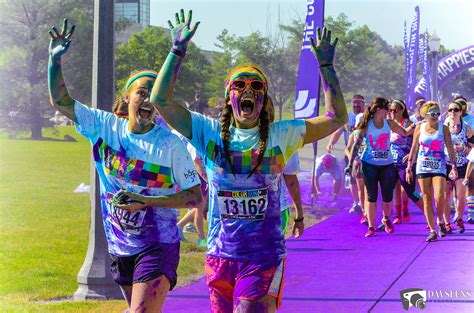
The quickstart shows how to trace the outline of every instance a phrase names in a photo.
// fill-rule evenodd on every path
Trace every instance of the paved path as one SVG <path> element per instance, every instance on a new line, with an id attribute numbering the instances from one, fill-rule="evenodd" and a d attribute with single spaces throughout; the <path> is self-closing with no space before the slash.
<path id="1" fill-rule="evenodd" d="M 400 291 L 409 288 L 419 288 L 427 290 L 429 294 L 424 312 L 474 312 L 474 276 L 471 271 L 474 266 L 474 225 L 467 225 L 465 234 L 453 234 L 434 243 L 425 243 L 427 232 L 423 215 L 416 209 L 412 209 L 412 222 L 395 226 L 395 233 L 377 232 L 374 238 L 363 238 L 366 227 L 359 224 L 358 217 L 347 213 L 346 207 L 338 214 L 327 220 L 305 230 L 304 236 L 299 239 L 288 238 L 287 243 L 288 253 L 283 302 L 283 306 L 278 312 L 298 313 L 311 312 L 404 312 L 400 298 Z M 209 313 L 208 291 L 203 278 L 197 282 L 171 292 L 165 304 L 164 312 Z M 433 294 L 440 291 L 459 292 L 458 298 L 449 303 L 433 301 L 446 299 L 436 299 Z M 344 194 L 338 202 L 346 206 L 350 197 Z M 469 298 L 462 298 L 460 291 L 470 292 Z M 310 173 L 302 173 L 303 181 Z M 412 312 L 419 310 L 411 307 Z"/>

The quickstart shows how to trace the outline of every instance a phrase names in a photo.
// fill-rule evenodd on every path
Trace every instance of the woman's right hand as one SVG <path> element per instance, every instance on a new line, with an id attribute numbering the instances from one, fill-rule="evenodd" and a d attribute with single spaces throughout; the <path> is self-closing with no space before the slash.
<path id="1" fill-rule="evenodd" d="M 68 49 L 71 42 L 71 37 L 75 29 L 75 25 L 74 24 L 68 32 L 67 25 L 68 21 L 67 18 L 64 18 L 61 33 L 59 33 L 55 26 L 52 26 L 49 32 L 51 39 L 49 47 L 49 52 L 50 56 L 56 59 L 60 59 L 62 55 L 66 53 Z"/>
<path id="2" fill-rule="evenodd" d="M 411 183 L 413 179 L 413 174 L 411 168 L 407 168 L 405 178 L 408 183 Z"/>

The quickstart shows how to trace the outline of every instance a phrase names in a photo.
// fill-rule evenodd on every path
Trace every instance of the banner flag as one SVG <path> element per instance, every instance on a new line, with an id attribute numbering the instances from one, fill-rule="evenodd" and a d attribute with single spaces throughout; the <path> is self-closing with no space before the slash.
<path id="1" fill-rule="evenodd" d="M 307 13 L 299 62 L 295 101 L 294 114 L 295 119 L 304 119 L 318 116 L 319 108 L 319 101 L 320 79 L 319 66 L 315 57 L 311 51 L 310 37 L 316 42 L 316 30 L 319 26 L 322 30 L 324 17 L 324 0 L 307 0 Z"/>
<path id="2" fill-rule="evenodd" d="M 418 90 L 418 84 L 415 88 L 415 96 L 420 95 L 427 99 L 431 99 L 431 68 L 430 63 L 428 57 L 428 34 L 427 33 L 423 34 L 420 34 L 419 49 L 419 59 L 423 74 L 423 80 L 425 84 L 426 84 L 422 90 Z"/>
<path id="3" fill-rule="evenodd" d="M 474 68 L 474 45 L 471 45 L 456 51 L 444 57 L 438 62 L 437 69 L 438 89 L 440 89 L 450 80 L 455 76 L 471 68 Z M 422 95 L 426 92 L 425 89 L 431 87 L 430 83 L 427 83 L 424 76 L 418 83 L 415 89 L 417 95 Z M 431 66 L 430 69 L 430 74 L 431 72 Z M 430 76 L 429 76 L 431 81 L 431 75 Z"/>
<path id="4" fill-rule="evenodd" d="M 405 51 L 405 56 L 408 60 L 407 64 L 408 64 L 406 80 L 406 103 L 408 107 L 413 107 L 415 98 L 415 93 L 414 91 L 416 83 L 416 71 L 418 55 L 419 41 L 420 11 L 418 5 L 415 8 L 415 18 L 412 23 L 411 27 L 410 36 L 408 40 L 408 50 Z"/>

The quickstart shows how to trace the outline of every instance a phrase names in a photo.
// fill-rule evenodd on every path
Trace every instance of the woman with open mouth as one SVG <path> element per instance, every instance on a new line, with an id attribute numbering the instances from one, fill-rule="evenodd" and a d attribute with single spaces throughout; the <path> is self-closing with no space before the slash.
<path id="1" fill-rule="evenodd" d="M 413 142 L 408 159 L 406 173 L 406 180 L 410 183 L 414 178 L 411 165 L 416 164 L 416 177 L 420 186 L 423 198 L 424 212 L 430 232 L 429 236 L 426 239 L 427 243 L 437 241 L 438 235 L 435 229 L 435 225 L 433 205 L 434 200 L 438 215 L 437 220 L 440 236 L 442 237 L 446 236 L 446 223 L 449 223 L 450 218 L 448 210 L 445 210 L 446 164 L 447 157 L 444 152 L 446 146 L 451 164 L 455 164 L 456 160 L 449 130 L 439 119 L 441 112 L 438 103 L 432 101 L 428 101 L 421 106 L 420 113 L 424 118 L 423 122 L 416 127 L 414 134 Z M 448 174 L 452 180 L 456 180 L 458 176 L 456 167 L 452 167 L 451 171 Z"/>
<path id="2" fill-rule="evenodd" d="M 229 74 L 225 89 L 225 104 L 220 122 L 191 111 L 173 100 L 173 92 L 180 66 L 185 56 L 187 45 L 197 29 L 198 23 L 191 27 L 191 11 L 186 20 L 183 9 L 176 17 L 176 26 L 170 22 L 173 46 L 161 69 L 151 95 L 151 102 L 167 122 L 191 142 L 203 159 L 209 183 L 209 225 L 206 273 L 210 294 L 212 312 L 274 312 L 280 303 L 282 293 L 284 264 L 286 253 L 284 238 L 281 228 L 280 201 L 280 186 L 283 169 L 293 153 L 304 145 L 327 136 L 342 126 L 347 120 L 347 112 L 335 71 L 332 65 L 337 39 L 331 43 L 331 32 L 325 29 L 318 31 L 317 45 L 312 41 L 312 49 L 319 63 L 325 93 L 326 115 L 306 120 L 290 120 L 270 123 L 266 106 L 269 99 L 267 77 L 261 69 L 253 65 L 238 67 Z M 303 216 L 297 215 L 294 223 L 303 223 Z"/>
<path id="3" fill-rule="evenodd" d="M 69 49 L 74 26 L 68 31 L 66 18 L 61 33 L 54 27 L 50 30 L 51 39 L 49 51 L 48 80 L 51 103 L 56 109 L 75 122 L 76 129 L 91 142 L 95 164 L 101 182 L 100 189 L 104 228 L 108 244 L 108 250 L 112 260 L 111 267 L 112 277 L 120 287 L 127 302 L 130 312 L 160 312 L 168 292 L 176 285 L 180 246 L 175 208 L 186 208 L 190 206 L 200 206 L 202 198 L 198 177 L 195 172 L 193 163 L 184 145 L 179 138 L 168 129 L 155 124 L 155 110 L 150 101 L 150 93 L 157 76 L 157 72 L 145 70 L 132 73 L 114 110 L 119 113 L 115 116 L 111 113 L 86 106 L 70 96 L 62 75 L 61 58 Z"/>

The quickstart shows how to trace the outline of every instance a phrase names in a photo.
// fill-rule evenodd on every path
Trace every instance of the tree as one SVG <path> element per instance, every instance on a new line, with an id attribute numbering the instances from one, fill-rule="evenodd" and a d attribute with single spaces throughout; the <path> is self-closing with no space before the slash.
<path id="1" fill-rule="evenodd" d="M 118 46 L 116 50 L 116 87 L 118 92 L 122 91 L 128 77 L 133 70 L 150 69 L 158 71 L 165 60 L 171 48 L 171 40 L 169 35 L 164 29 L 156 27 L 147 27 L 141 32 L 132 35 L 128 42 Z M 175 98 L 182 103 L 193 100 L 196 92 L 205 95 L 205 83 L 209 80 L 210 70 L 210 63 L 206 58 L 194 44 L 190 43 L 188 47 L 186 59 L 181 68 L 175 92 Z"/>
<path id="2" fill-rule="evenodd" d="M 69 17 L 70 23 L 79 25 L 71 43 L 75 46 L 64 60 L 64 68 L 65 74 L 71 94 L 81 99 L 85 102 L 89 102 L 91 96 L 90 81 L 92 65 L 93 0 L 68 0 L 62 1 L 54 0 L 8 1 L 0 0 L 0 24 L 2 28 L 0 39 L 2 48 L 0 52 L 0 73 L 2 86 L 9 86 L 0 90 L 0 98 L 1 126 L 11 129 L 30 129 L 32 139 L 42 139 L 42 127 L 55 112 L 49 104 L 47 85 L 47 70 L 49 35 L 48 30 L 53 25 L 60 26 L 64 16 Z"/>

